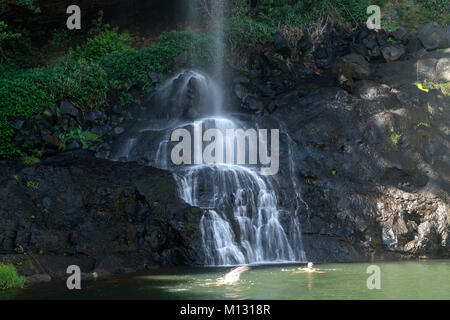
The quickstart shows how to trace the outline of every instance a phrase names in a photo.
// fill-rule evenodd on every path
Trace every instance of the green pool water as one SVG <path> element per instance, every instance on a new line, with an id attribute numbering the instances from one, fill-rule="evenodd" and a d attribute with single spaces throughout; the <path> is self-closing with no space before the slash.
<path id="1" fill-rule="evenodd" d="M 72 291 L 67 289 L 64 281 L 57 281 L 33 286 L 23 289 L 0 292 L 0 299 L 290 299 L 450 299 L 450 260 L 428 260 L 425 261 L 389 262 L 338 264 L 325 264 L 316 266 L 326 273 L 320 274 L 293 274 L 300 265 L 281 265 L 255 266 L 241 275 L 241 280 L 233 285 L 216 287 L 204 285 L 226 273 L 231 268 L 200 268 L 192 269 L 182 268 L 157 270 L 143 274 L 126 275 L 99 280 L 82 282 L 82 290 Z M 366 282 L 369 276 L 366 269 L 371 265 L 379 266 L 381 273 L 381 289 L 368 290 Z"/>

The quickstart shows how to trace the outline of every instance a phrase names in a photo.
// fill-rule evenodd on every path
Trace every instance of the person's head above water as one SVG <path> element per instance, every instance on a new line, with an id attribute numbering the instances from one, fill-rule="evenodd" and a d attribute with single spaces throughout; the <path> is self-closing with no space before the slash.
<path id="1" fill-rule="evenodd" d="M 308 262 L 307 267 L 310 269 L 314 268 L 314 264 L 312 262 Z"/>

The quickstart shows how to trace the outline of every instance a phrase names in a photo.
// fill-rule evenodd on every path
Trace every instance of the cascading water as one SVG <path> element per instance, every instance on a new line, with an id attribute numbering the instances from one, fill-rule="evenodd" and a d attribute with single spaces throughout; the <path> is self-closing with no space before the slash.
<path id="1" fill-rule="evenodd" d="M 175 143 L 171 141 L 171 133 L 178 128 L 185 128 L 195 135 L 211 128 L 224 132 L 258 125 L 252 121 L 242 121 L 231 117 L 225 118 L 223 114 L 219 116 L 215 110 L 220 110 L 221 99 L 216 99 L 219 87 L 213 80 L 201 73 L 194 71 L 187 71 L 169 80 L 156 94 L 163 110 L 170 111 L 169 104 L 177 105 L 182 114 L 206 114 L 202 117 L 186 121 L 189 116 L 177 120 L 167 119 L 158 122 L 142 120 L 142 128 L 137 128 L 115 153 L 114 159 L 119 161 L 121 157 L 129 161 L 134 160 L 172 171 L 179 186 L 180 195 L 188 204 L 205 209 L 200 226 L 207 265 L 228 265 L 266 263 L 297 262 L 306 260 L 302 245 L 300 224 L 295 207 L 286 208 L 281 205 L 281 176 L 260 176 L 258 165 L 239 165 L 222 161 L 212 164 L 182 165 L 174 165 L 171 160 L 171 152 Z M 204 149 L 203 139 L 193 139 L 193 158 L 201 158 Z M 234 138 L 225 137 L 223 141 L 223 149 L 236 148 Z M 191 81 L 196 81 L 197 94 L 193 95 L 188 86 Z M 185 101 L 189 101 L 189 107 L 195 109 L 186 111 L 185 106 L 181 107 Z M 291 177 L 290 185 L 293 190 L 297 182 Z M 149 143 L 159 138 L 159 144 Z M 289 172 L 294 164 L 289 160 Z M 149 150 L 143 147 L 149 145 Z M 192 100 L 192 96 L 199 97 Z"/>
<path id="2" fill-rule="evenodd" d="M 224 165 L 205 166 L 201 165 L 190 169 L 184 174 L 176 175 L 184 198 L 188 203 L 207 209 L 201 221 L 201 230 L 207 259 L 206 263 L 210 265 L 229 265 L 255 263 L 265 263 L 299 261 L 306 260 L 301 245 L 301 237 L 298 220 L 292 217 L 290 224 L 294 227 L 291 234 L 287 233 L 280 222 L 280 211 L 277 206 L 278 200 L 274 185 L 270 179 L 261 177 L 254 171 L 245 167 Z"/>
<path id="3" fill-rule="evenodd" d="M 297 191 L 293 206 L 282 205 L 283 192 L 282 183 L 286 185 L 286 176 L 261 176 L 256 165 L 237 165 L 221 159 L 212 164 L 198 163 L 194 165 L 174 165 L 171 160 L 171 151 L 174 145 L 171 139 L 171 133 L 178 128 L 184 128 L 195 134 L 209 128 L 219 129 L 222 133 L 232 129 L 257 127 L 256 120 L 242 121 L 225 114 L 223 110 L 223 94 L 218 80 L 222 70 L 223 48 L 221 44 L 216 45 L 217 64 L 214 79 L 202 72 L 192 70 L 181 73 L 171 78 L 156 91 L 152 105 L 154 111 L 150 117 L 144 115 L 128 135 L 113 152 L 112 160 L 138 161 L 172 171 L 179 186 L 180 195 L 188 204 L 205 209 L 200 226 L 207 265 L 233 265 L 242 264 L 298 262 L 306 260 L 302 245 L 300 224 L 297 211 L 300 195 Z M 219 18 L 216 28 L 216 39 L 221 43 L 223 4 L 223 0 L 212 0 L 212 7 Z M 192 140 L 194 152 L 193 157 L 200 159 L 204 150 L 202 137 Z M 287 174 L 291 191 L 297 187 L 293 172 L 293 163 L 289 160 Z M 226 137 L 223 142 L 225 151 L 234 148 L 235 137 Z M 291 141 L 287 145 L 291 154 Z"/>

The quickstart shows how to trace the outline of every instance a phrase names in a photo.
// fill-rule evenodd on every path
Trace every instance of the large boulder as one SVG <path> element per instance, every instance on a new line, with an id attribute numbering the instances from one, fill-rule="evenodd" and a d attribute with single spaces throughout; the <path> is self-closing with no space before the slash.
<path id="1" fill-rule="evenodd" d="M 437 83 L 448 82 L 450 81 L 450 48 L 447 49 L 429 52 L 418 59 L 413 59 L 401 61 L 396 61 L 386 64 L 381 64 L 377 66 L 373 76 L 379 81 L 387 84 L 393 87 L 401 87 L 399 86 L 410 84 L 415 81 L 425 81 Z"/>
<path id="2" fill-rule="evenodd" d="M 382 48 L 381 51 L 386 61 L 389 62 L 395 61 L 401 58 L 406 52 L 406 50 L 401 46 L 397 46 L 391 45 L 393 46 L 387 46 Z"/>
<path id="3" fill-rule="evenodd" d="M 78 117 L 79 116 L 79 112 L 77 108 L 75 107 L 71 101 L 67 100 L 63 100 L 60 105 L 61 116 L 62 115 L 66 115 L 74 117 Z"/>
<path id="4" fill-rule="evenodd" d="M 334 69 L 340 73 L 344 74 L 349 77 L 356 79 L 364 80 L 369 78 L 371 74 L 370 64 L 366 61 L 364 57 L 358 54 L 349 54 L 339 59 Z"/>
<path id="5" fill-rule="evenodd" d="M 444 49 L 449 47 L 449 42 L 447 34 L 444 32 L 443 28 L 439 26 L 436 22 L 430 22 L 419 29 L 417 34 L 419 39 L 423 45 L 425 49 L 430 50 L 440 49 Z"/>
<path id="6" fill-rule="evenodd" d="M 278 32 L 274 34 L 274 46 L 276 51 L 282 55 L 286 57 L 289 57 L 291 53 L 291 51 L 289 47 L 288 46 L 286 39 Z"/>

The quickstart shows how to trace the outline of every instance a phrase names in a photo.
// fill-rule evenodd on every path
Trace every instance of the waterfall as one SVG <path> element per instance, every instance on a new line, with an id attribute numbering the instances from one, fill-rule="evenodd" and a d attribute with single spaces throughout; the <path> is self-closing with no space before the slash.
<path id="1" fill-rule="evenodd" d="M 281 210 L 277 207 L 278 201 L 276 189 L 277 182 L 275 178 L 261 177 L 253 170 L 244 167 L 218 164 L 211 166 L 202 165 L 191 168 L 185 172 L 176 176 L 180 189 L 182 198 L 192 205 L 201 207 L 205 209 L 205 213 L 201 220 L 201 228 L 203 243 L 206 254 L 206 265 L 231 265 L 255 263 L 265 263 L 305 261 L 306 259 L 301 243 L 301 234 L 297 217 L 290 216 L 291 233 L 286 232 L 280 221 Z"/>
<path id="2" fill-rule="evenodd" d="M 295 262 L 306 261 L 302 243 L 298 209 L 301 198 L 294 172 L 294 165 L 291 154 L 293 141 L 288 139 L 289 160 L 284 175 L 262 176 L 259 172 L 259 165 L 240 165 L 229 163 L 225 153 L 223 159 L 211 164 L 174 165 L 170 157 L 172 149 L 177 142 L 171 141 L 171 134 L 175 129 L 183 128 L 195 135 L 212 128 L 224 132 L 239 128 L 245 129 L 259 126 L 253 119 L 247 120 L 217 112 L 222 102 L 217 97 L 220 86 L 211 78 L 201 72 L 189 70 L 173 77 L 155 93 L 155 104 L 161 108 L 163 114 L 171 113 L 179 118 L 159 118 L 158 122 L 154 122 L 154 114 L 146 120 L 144 116 L 141 120 L 141 127 L 136 127 L 122 143 L 113 152 L 112 160 L 140 161 L 145 164 L 172 171 L 177 182 L 181 198 L 189 204 L 203 209 L 204 213 L 200 223 L 206 265 L 229 265 Z M 192 139 L 193 158 L 201 158 L 204 150 L 202 137 Z M 290 207 L 283 204 L 283 185 L 289 184 L 289 189 L 295 197 L 295 205 Z M 223 140 L 223 150 L 236 150 L 235 137 L 226 136 Z M 196 83 L 194 92 L 188 88 L 192 82 Z M 246 144 L 245 158 L 249 158 L 249 148 Z M 194 120 L 188 115 L 198 115 Z"/>
<path id="3" fill-rule="evenodd" d="M 224 112 L 223 91 L 221 87 L 224 55 L 223 38 L 224 0 L 210 0 L 210 9 L 216 19 L 216 26 L 214 26 L 216 62 L 213 77 L 197 70 L 188 70 L 175 75 L 157 90 L 153 98 L 151 115 L 145 114 L 140 118 L 140 124 L 135 126 L 126 139 L 120 142 L 110 158 L 114 160 L 136 161 L 172 171 L 177 182 L 180 195 L 188 204 L 202 208 L 204 212 L 200 224 L 205 259 L 204 264 L 213 266 L 227 265 L 300 262 L 306 261 L 302 243 L 298 209 L 301 199 L 291 160 L 284 175 L 264 176 L 260 175 L 258 165 L 237 165 L 232 162 L 219 160 L 212 164 L 197 163 L 193 165 L 173 165 L 170 156 L 175 143 L 170 140 L 173 130 L 183 128 L 196 135 L 204 130 L 213 128 L 224 132 L 231 129 L 258 127 L 256 120 L 243 121 Z M 193 155 L 195 159 L 202 159 L 203 139 L 196 137 L 192 142 L 194 149 Z M 235 137 L 225 137 L 223 142 L 225 151 L 236 150 Z M 287 187 L 295 196 L 294 205 L 286 205 L 282 199 L 292 198 L 284 193 Z M 190 13 L 192 25 L 198 24 L 198 12 L 191 6 Z M 289 140 L 288 146 L 290 157 L 293 142 Z M 249 157 L 250 145 L 244 154 Z"/>

